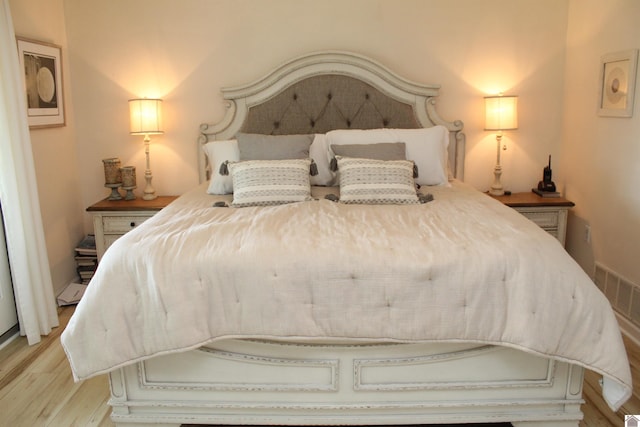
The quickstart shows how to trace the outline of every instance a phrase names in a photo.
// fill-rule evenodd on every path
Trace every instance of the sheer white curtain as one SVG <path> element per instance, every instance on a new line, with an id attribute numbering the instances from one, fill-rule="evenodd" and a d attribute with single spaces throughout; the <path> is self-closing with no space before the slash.
<path id="1" fill-rule="evenodd" d="M 54 327 L 58 325 L 57 313 L 43 231 L 30 138 L 26 114 L 26 101 L 20 71 L 15 37 L 8 0 L 1 0 L 0 13 L 0 199 L 2 203 L 6 232 L 7 245 L 21 334 L 27 336 L 29 344 L 35 344 Z"/>

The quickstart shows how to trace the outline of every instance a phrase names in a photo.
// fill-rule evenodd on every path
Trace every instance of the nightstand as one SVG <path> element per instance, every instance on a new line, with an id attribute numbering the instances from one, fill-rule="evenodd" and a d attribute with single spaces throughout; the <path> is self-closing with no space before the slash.
<path id="1" fill-rule="evenodd" d="M 521 213 L 560 241 L 563 247 L 565 243 L 568 211 L 575 203 L 561 197 L 542 197 L 532 192 L 524 192 L 522 193 L 514 193 L 510 195 L 498 196 L 492 196 L 497 200 Z"/>
<path id="2" fill-rule="evenodd" d="M 94 230 L 98 260 L 100 260 L 107 248 L 116 240 L 127 232 L 131 230 L 150 218 L 178 197 L 176 196 L 160 196 L 155 199 L 150 201 L 138 199 L 128 201 L 124 200 L 112 201 L 104 199 L 85 209 L 93 215 Z"/>

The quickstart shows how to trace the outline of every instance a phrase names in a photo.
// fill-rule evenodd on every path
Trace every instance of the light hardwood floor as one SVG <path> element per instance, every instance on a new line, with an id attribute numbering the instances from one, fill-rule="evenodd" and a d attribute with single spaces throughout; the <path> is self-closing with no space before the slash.
<path id="1" fill-rule="evenodd" d="M 0 351 L 0 427 L 113 427 L 109 417 L 110 409 L 107 403 L 109 395 L 107 377 L 101 376 L 78 383 L 73 382 L 70 369 L 59 341 L 60 335 L 73 312 L 74 306 L 59 309 L 61 327 L 57 328 L 38 345 L 28 346 L 25 338 L 18 338 Z M 640 414 L 640 387 L 634 387 L 634 397 L 617 413 L 611 412 L 602 399 L 600 394 L 597 375 L 587 371 L 584 391 L 586 403 L 582 408 L 586 418 L 581 422 L 580 427 L 597 427 L 624 426 L 624 414 Z M 627 347 L 635 383 L 640 384 L 640 348 L 628 340 L 624 340 Z"/>
<path id="2" fill-rule="evenodd" d="M 55 329 L 37 345 L 28 346 L 24 337 L 16 339 L 0 351 L 0 426 L 13 427 L 28 427 L 114 426 L 109 417 L 110 410 L 107 404 L 108 396 L 108 381 L 105 375 L 79 383 L 74 383 L 66 357 L 60 343 L 59 338 L 75 307 L 68 307 L 58 310 L 61 326 Z"/>

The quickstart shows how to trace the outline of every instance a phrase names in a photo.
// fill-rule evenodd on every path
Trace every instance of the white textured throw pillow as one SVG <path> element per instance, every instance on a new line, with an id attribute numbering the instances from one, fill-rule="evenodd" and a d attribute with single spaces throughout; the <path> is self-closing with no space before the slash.
<path id="1" fill-rule="evenodd" d="M 265 206 L 313 200 L 310 194 L 310 177 L 309 172 L 311 159 L 291 159 L 289 160 L 256 160 L 242 161 L 228 164 L 228 169 L 233 181 L 233 200 L 231 207 Z"/>
<path id="2" fill-rule="evenodd" d="M 349 158 L 337 156 L 338 169 L 340 173 L 340 202 L 348 204 L 415 204 L 420 203 L 413 178 L 413 162 L 405 160 L 394 160 L 388 161 L 357 158 Z"/>
<path id="3" fill-rule="evenodd" d="M 203 147 L 208 159 L 210 167 L 210 183 L 207 190 L 208 194 L 214 194 L 218 195 L 227 194 L 231 194 L 233 191 L 232 177 L 228 175 L 220 175 L 220 165 L 226 161 L 239 161 L 239 150 L 237 140 L 230 140 L 214 141 L 206 143 Z"/>
<path id="4" fill-rule="evenodd" d="M 418 174 L 415 182 L 421 185 L 449 185 L 448 168 L 448 157 L 449 131 L 443 126 L 439 125 L 428 128 L 410 129 L 388 129 L 354 130 L 356 129 L 330 131 L 326 134 L 329 147 L 333 145 L 403 142 L 406 144 L 406 158 L 416 163 Z M 335 155 L 329 148 L 329 160 Z"/>

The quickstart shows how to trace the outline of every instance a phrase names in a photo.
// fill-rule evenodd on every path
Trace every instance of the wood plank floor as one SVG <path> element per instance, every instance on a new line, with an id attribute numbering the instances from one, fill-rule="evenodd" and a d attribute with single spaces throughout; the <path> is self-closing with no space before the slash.
<path id="1" fill-rule="evenodd" d="M 28 346 L 25 338 L 21 337 L 13 341 L 0 351 L 0 427 L 113 427 L 109 417 L 110 409 L 107 403 L 109 395 L 107 376 L 101 376 L 74 384 L 68 363 L 59 341 L 60 334 L 74 311 L 74 306 L 59 309 L 60 325 L 38 345 Z M 602 400 L 599 388 L 597 375 L 587 371 L 585 380 L 584 393 L 586 402 L 582 408 L 586 418 L 581 422 L 580 427 L 599 427 L 624 426 L 624 414 L 640 414 L 640 387 L 634 387 L 634 395 L 618 413 L 613 413 Z M 629 340 L 624 340 L 627 346 L 635 384 L 640 384 L 640 348 Z"/>
<path id="2" fill-rule="evenodd" d="M 17 338 L 0 351 L 0 426 L 23 427 L 113 426 L 109 417 L 110 409 L 107 404 L 109 392 L 107 377 L 102 376 L 79 383 L 74 383 L 66 357 L 60 343 L 59 338 L 75 307 L 68 307 L 59 310 L 59 314 L 61 326 L 55 329 L 37 345 L 28 346 L 24 337 Z"/>

